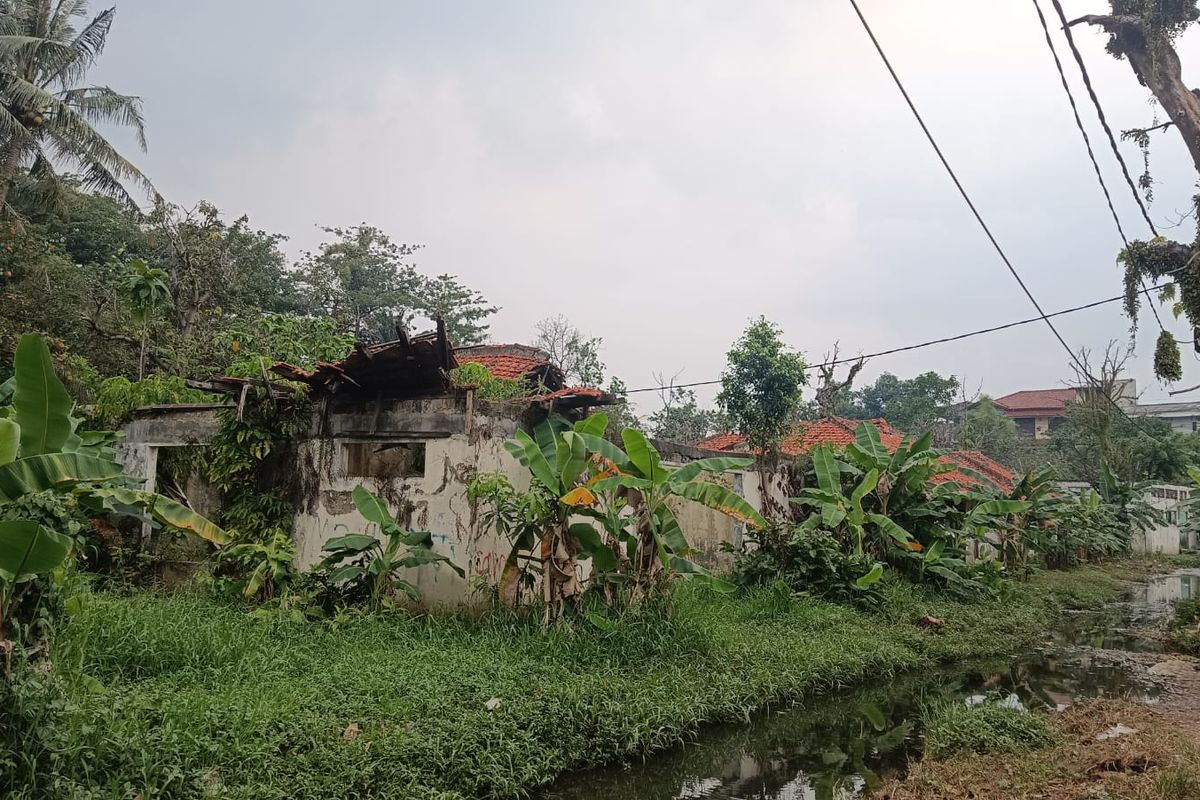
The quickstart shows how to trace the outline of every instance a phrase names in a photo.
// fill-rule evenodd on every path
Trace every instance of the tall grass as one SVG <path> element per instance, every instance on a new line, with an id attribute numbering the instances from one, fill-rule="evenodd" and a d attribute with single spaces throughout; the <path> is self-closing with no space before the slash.
<path id="1" fill-rule="evenodd" d="M 19 798 L 278 798 L 515 797 L 571 768 L 637 755 L 678 743 L 706 722 L 744 720 L 754 709 L 851 684 L 883 681 L 900 672 L 965 657 L 1009 654 L 1042 631 L 1057 607 L 1046 590 L 1028 585 L 1008 600 L 976 605 L 951 602 L 903 583 L 886 585 L 884 612 L 869 614 L 764 588 L 729 598 L 686 584 L 677 592 L 669 619 L 656 610 L 627 614 L 611 632 L 563 627 L 542 630 L 532 619 L 497 612 L 477 619 L 376 615 L 322 624 L 259 620 L 196 595 L 91 596 L 59 638 L 58 674 L 39 677 L 53 689 L 26 697 L 13 727 L 36 717 L 36 747 L 0 737 L 0 796 Z M 914 622 L 927 613 L 947 620 L 941 633 L 922 630 Z"/>

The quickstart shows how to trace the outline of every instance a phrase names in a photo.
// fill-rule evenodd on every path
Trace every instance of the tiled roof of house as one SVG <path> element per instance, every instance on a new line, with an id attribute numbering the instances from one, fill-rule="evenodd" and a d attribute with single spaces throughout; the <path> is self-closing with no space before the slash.
<path id="1" fill-rule="evenodd" d="M 795 431 L 783 440 L 780 449 L 781 453 L 788 456 L 806 455 L 816 445 L 827 444 L 842 447 L 854 441 L 856 428 L 863 421 L 833 417 L 800 423 Z M 1005 467 L 977 451 L 953 451 L 941 457 L 941 462 L 954 468 L 933 478 L 936 483 L 956 482 L 968 485 L 976 484 L 978 479 L 962 470 L 967 469 L 983 475 L 1000 489 L 1010 490 L 1013 482 L 1013 473 Z M 749 452 L 745 435 L 726 433 L 707 438 L 696 445 L 700 449 L 724 452 Z M 872 419 L 879 432 L 881 443 L 892 453 L 900 446 L 905 437 L 884 419 Z"/>
<path id="2" fill-rule="evenodd" d="M 544 366 L 549 362 L 526 356 L 474 354 L 466 353 L 455 353 L 455 360 L 460 363 L 478 363 L 485 367 L 494 378 L 513 380 L 524 379 L 540 367 Z"/>
<path id="3" fill-rule="evenodd" d="M 1015 479 L 1015 474 L 1009 469 L 993 459 L 978 451 L 952 451 L 943 458 L 959 466 L 975 471 L 987 478 L 1000 489 L 1011 490 Z M 947 479 L 963 483 L 972 484 L 976 482 L 974 478 L 957 470 L 945 475 L 958 475 Z"/>
<path id="4" fill-rule="evenodd" d="M 536 347 L 518 344 L 490 344 L 456 348 L 453 357 L 458 364 L 477 363 L 487 368 L 492 377 L 510 380 L 527 380 L 533 383 L 540 383 L 555 391 L 563 386 L 565 379 L 560 369 L 551 362 L 548 354 Z"/>
<path id="5" fill-rule="evenodd" d="M 1078 395 L 1078 390 L 1073 388 L 1059 388 L 1061 389 L 1023 390 L 993 399 L 994 404 L 1008 416 L 1054 416 L 1063 414 L 1065 404 L 1074 401 Z"/>
<path id="6" fill-rule="evenodd" d="M 815 445 L 827 443 L 843 447 L 855 440 L 855 430 L 860 421 L 836 417 L 800 423 L 792 434 L 788 435 L 781 444 L 780 451 L 783 455 L 792 456 L 806 455 Z M 701 449 L 731 452 L 748 452 L 745 435 L 724 432 L 708 438 L 695 445 Z M 904 439 L 885 419 L 871 420 L 879 430 L 882 443 L 892 452 Z"/>

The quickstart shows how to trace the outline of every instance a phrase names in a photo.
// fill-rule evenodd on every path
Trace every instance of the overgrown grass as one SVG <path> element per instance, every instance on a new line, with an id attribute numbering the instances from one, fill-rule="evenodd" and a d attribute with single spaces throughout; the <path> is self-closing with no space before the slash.
<path id="1" fill-rule="evenodd" d="M 1195 597 L 1177 601 L 1169 628 L 1169 639 L 1173 648 L 1181 652 L 1193 655 L 1200 655 L 1200 598 Z"/>
<path id="2" fill-rule="evenodd" d="M 942 758 L 961 753 L 1019 753 L 1054 744 L 1057 738 L 1044 716 L 1018 707 L 1010 707 L 994 700 L 970 706 L 959 700 L 939 703 L 925 710 L 926 753 L 933 758 Z"/>
<path id="3" fill-rule="evenodd" d="M 58 660 L 62 687 L 53 707 L 37 708 L 36 697 L 15 713 L 36 718 L 35 763 L 0 753 L 0 788 L 15 798 L 193 798 L 393 798 L 515 797 L 571 768 L 642 754 L 679 742 L 705 722 L 742 720 L 754 709 L 851 684 L 883 681 L 900 672 L 970 657 L 1010 654 L 1043 632 L 1065 597 L 1079 593 L 1078 583 L 1044 573 L 1002 601 L 978 604 L 957 603 L 896 581 L 883 585 L 884 611 L 870 614 L 766 588 L 727 598 L 687 584 L 675 594 L 673 615 L 629 614 L 611 632 L 564 628 L 542 631 L 533 621 L 505 613 L 479 618 L 412 618 L 399 613 L 349 619 L 340 625 L 253 621 L 243 612 L 194 595 L 93 596 L 60 637 Z M 919 628 L 915 622 L 926 613 L 946 621 L 940 633 Z M 1090 584 L 1098 576 L 1080 570 L 1075 581 Z M 1088 596 L 1116 591 L 1108 582 Z"/>

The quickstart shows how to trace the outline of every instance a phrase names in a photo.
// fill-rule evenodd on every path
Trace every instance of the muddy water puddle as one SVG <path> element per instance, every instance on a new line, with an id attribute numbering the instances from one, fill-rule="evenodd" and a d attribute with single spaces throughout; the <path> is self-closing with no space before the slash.
<path id="1" fill-rule="evenodd" d="M 1150 704 L 1157 703 L 1165 685 L 1147 666 L 1162 658 L 1163 645 L 1157 633 L 1175 600 L 1200 595 L 1200 570 L 1181 570 L 1134 586 L 1123 600 L 1096 611 L 1066 613 L 1043 643 L 1014 659 L 957 666 L 951 670 L 891 680 L 887 686 L 809 699 L 794 707 L 759 714 L 747 725 L 708 727 L 690 743 L 630 765 L 615 765 L 567 775 L 541 794 L 542 800 L 673 800 L 688 798 L 720 800 L 833 800 L 859 797 L 882 779 L 902 774 L 909 760 L 920 756 L 922 748 L 921 710 L 927 703 L 947 700 L 966 703 L 999 702 L 1026 707 L 1064 708 L 1080 698 L 1123 697 Z"/>

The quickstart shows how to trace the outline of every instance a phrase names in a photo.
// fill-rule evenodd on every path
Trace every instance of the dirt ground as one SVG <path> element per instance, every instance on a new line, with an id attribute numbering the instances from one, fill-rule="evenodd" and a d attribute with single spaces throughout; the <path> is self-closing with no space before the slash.
<path id="1" fill-rule="evenodd" d="M 889 782 L 877 796 L 890 800 L 968 799 L 973 800 L 1013 800 L 1017 798 L 1055 800 L 1200 800 L 1200 715 L 1191 710 L 1150 708 L 1125 701 L 1097 700 L 1076 705 L 1051 717 L 1052 726 L 1062 735 L 1062 745 L 1021 755 L 958 756 L 944 761 L 925 760 L 913 766 L 906 780 Z M 1114 738 L 1103 736 L 1118 726 L 1124 726 Z"/>
<path id="2" fill-rule="evenodd" d="M 1093 656 L 1120 666 L 1144 684 L 1152 684 L 1159 690 L 1151 705 L 1143 705 L 1126 700 L 1105 699 L 1080 702 L 1059 713 L 1049 714 L 1050 725 L 1062 736 L 1060 745 L 1023 754 L 956 756 L 946 760 L 925 760 L 911 766 L 906 779 L 889 781 L 876 796 L 891 800 L 1016 800 L 1200 800 L 1200 659 L 1175 653 L 1098 650 Z M 1130 632 L 1147 639 L 1163 637 L 1163 630 L 1142 629 Z M 1153 574 L 1153 565 L 1143 571 Z M 1116 729 L 1119 735 L 1105 736 Z"/>

